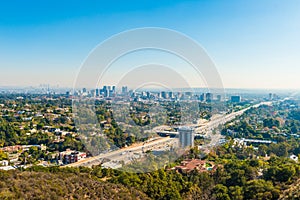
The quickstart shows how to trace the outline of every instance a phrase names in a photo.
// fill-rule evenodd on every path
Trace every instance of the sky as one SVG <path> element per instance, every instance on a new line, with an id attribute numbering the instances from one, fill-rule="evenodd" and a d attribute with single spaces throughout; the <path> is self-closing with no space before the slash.
<path id="1" fill-rule="evenodd" d="M 25 1 L 9 0 L 11 1 L 1 1 L 0 10 L 0 86 L 37 86 L 41 84 L 59 85 L 61 87 L 72 87 L 83 63 L 93 49 L 103 41 L 118 33 L 131 29 L 146 27 L 160 27 L 174 30 L 184 34 L 198 42 L 205 50 L 214 63 L 226 88 L 291 88 L 300 89 L 300 1 L 296 0 L 232 0 L 228 1 L 218 0 L 181 1 L 177 0 L 145 1 L 140 0 L 126 1 L 89 1 L 69 0 L 61 1 L 55 0 L 35 1 L 31 0 Z M 125 59 L 123 63 L 119 64 L 119 70 L 116 66 L 115 73 L 121 72 L 120 68 L 128 66 L 133 63 Z M 113 76 L 103 84 L 118 82 Z M 197 80 L 191 80 L 193 86 L 197 86 Z M 162 54 L 158 53 L 157 57 L 162 58 Z M 182 63 L 178 60 L 178 66 Z M 170 57 L 166 56 L 165 61 Z"/>

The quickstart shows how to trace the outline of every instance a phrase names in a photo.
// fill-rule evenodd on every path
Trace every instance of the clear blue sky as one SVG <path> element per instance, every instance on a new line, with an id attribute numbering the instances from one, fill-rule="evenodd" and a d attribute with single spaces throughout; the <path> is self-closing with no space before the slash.
<path id="1" fill-rule="evenodd" d="M 9 1 L 1 1 L 0 8 L 0 86 L 19 85 L 36 85 L 48 83 L 63 86 L 72 86 L 74 80 L 80 66 L 90 51 L 101 42 L 112 35 L 128 29 L 143 27 L 161 27 L 173 29 L 183 33 L 193 38 L 203 46 L 214 61 L 221 75 L 225 87 L 246 88 L 300 88 L 300 0 L 233 0 L 227 1 L 223 0 L 183 1 L 172 0 L 150 1 L 80 1 L 76 0 L 62 1 L 55 0 L 47 1 L 21 1 L 11 0 Z"/>

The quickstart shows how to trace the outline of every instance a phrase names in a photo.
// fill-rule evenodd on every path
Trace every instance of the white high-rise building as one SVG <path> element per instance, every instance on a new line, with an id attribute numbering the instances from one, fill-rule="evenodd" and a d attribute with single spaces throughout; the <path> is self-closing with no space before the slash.
<path id="1" fill-rule="evenodd" d="M 179 137 L 180 147 L 184 148 L 187 147 L 194 147 L 194 129 L 190 127 L 180 127 L 178 131 L 179 131 Z"/>

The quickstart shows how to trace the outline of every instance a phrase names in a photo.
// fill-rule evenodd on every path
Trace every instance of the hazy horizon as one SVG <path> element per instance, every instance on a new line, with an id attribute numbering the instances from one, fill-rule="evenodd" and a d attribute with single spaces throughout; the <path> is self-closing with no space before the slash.
<path id="1" fill-rule="evenodd" d="M 234 89 L 241 90 L 284 90 L 291 90 L 295 91 L 296 90 L 300 90 L 300 87 L 299 87 L 291 88 L 293 87 L 288 88 L 287 86 L 287 88 L 281 87 L 283 88 L 277 87 L 279 88 L 268 87 L 270 88 L 258 87 L 222 87 L 225 89 L 229 89 L 236 90 Z M 46 83 L 42 84 L 37 83 L 36 85 L 0 85 L 0 89 L 7 88 L 13 89 L 26 88 L 38 88 L 42 86 L 40 85 L 47 85 Z M 50 87 L 53 88 L 69 89 L 73 89 L 74 88 L 72 85 L 68 86 L 54 85 L 49 84 Z M 89 89 L 101 88 L 101 86 L 99 87 L 86 87 Z M 103 85 L 113 86 L 115 84 L 108 83 Z M 207 87 L 190 87 L 193 88 L 199 88 L 204 89 Z M 87 88 L 84 86 L 82 87 L 75 88 L 78 89 Z M 181 89 L 180 87 L 176 87 L 176 89 Z M 154 88 L 148 88 L 151 89 L 156 89 Z M 125 84 L 124 86 L 126 86 Z M 132 89 L 131 87 L 130 89 Z"/>

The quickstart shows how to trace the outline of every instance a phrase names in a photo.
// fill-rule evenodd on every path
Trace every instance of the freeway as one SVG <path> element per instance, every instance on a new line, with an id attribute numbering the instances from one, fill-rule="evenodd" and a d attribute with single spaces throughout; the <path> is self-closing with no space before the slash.
<path id="1" fill-rule="evenodd" d="M 96 156 L 80 160 L 80 161 L 66 165 L 64 167 L 68 166 L 71 167 L 86 166 L 90 166 L 99 164 L 106 158 L 112 160 L 119 161 L 123 160 L 126 164 L 126 161 L 130 161 L 131 157 L 135 154 L 140 154 L 140 155 L 144 152 L 151 149 L 159 149 L 169 145 L 173 145 L 176 139 L 175 138 L 163 137 L 164 138 L 159 137 L 152 141 L 145 143 L 140 143 L 124 148 L 121 149 Z"/>
<path id="2" fill-rule="evenodd" d="M 273 103 L 271 102 L 262 102 L 257 104 L 256 104 L 243 109 L 238 111 L 223 115 L 219 115 L 212 120 L 206 123 L 202 126 L 201 126 L 197 129 L 196 130 L 197 133 L 202 133 L 206 138 L 210 138 L 211 139 L 210 143 L 205 146 L 206 147 L 210 147 L 215 146 L 219 144 L 219 141 L 222 137 L 223 136 L 219 133 L 213 133 L 213 129 L 217 128 L 219 125 L 223 125 L 226 123 L 231 121 L 237 117 L 242 115 L 243 113 L 251 108 L 256 108 L 262 105 L 270 105 Z"/>
<path id="3" fill-rule="evenodd" d="M 161 149 L 166 149 L 166 147 L 174 146 L 178 144 L 178 138 L 162 137 L 158 137 L 154 139 L 145 143 L 138 143 L 128 147 L 96 156 L 80 160 L 80 161 L 63 166 L 63 167 L 70 166 L 68 167 L 88 166 L 97 165 L 102 163 L 103 159 L 107 159 L 117 161 L 117 162 L 122 161 L 126 163 L 130 162 L 133 156 L 136 155 L 143 156 L 143 153 L 148 150 Z M 241 115 L 246 111 L 251 108 L 255 108 L 261 105 L 270 105 L 272 102 L 263 102 L 256 104 L 247 108 L 229 114 L 221 115 L 217 115 L 212 118 L 212 120 L 205 122 L 199 126 L 195 129 L 196 133 L 200 133 L 211 139 L 210 143 L 205 146 L 209 147 L 213 146 L 218 145 L 219 141 L 222 137 L 220 133 L 213 134 L 213 129 L 217 128 L 218 126 L 230 121 Z M 153 129 L 157 131 L 155 132 L 160 132 L 162 128 L 165 128 L 165 126 L 160 126 L 159 128 Z"/>
<path id="4" fill-rule="evenodd" d="M 222 137 L 220 133 L 215 133 L 214 135 L 213 130 L 217 128 L 218 128 L 219 125 L 222 125 L 232 120 L 241 115 L 246 111 L 251 108 L 256 108 L 260 106 L 261 105 L 271 105 L 272 102 L 262 102 L 257 104 L 256 104 L 243 109 L 238 111 L 227 114 L 222 115 L 220 114 L 215 115 L 208 121 L 203 121 L 200 123 L 192 125 L 185 125 L 187 126 L 195 128 L 195 137 L 197 136 L 201 136 L 205 138 L 210 138 L 211 140 L 209 144 L 205 145 L 205 146 L 209 147 L 217 145 L 219 141 Z M 178 132 L 174 131 L 166 131 L 164 130 L 165 126 L 161 126 L 156 132 L 161 135 L 166 135 L 175 136 L 179 134 Z"/>
<path id="5" fill-rule="evenodd" d="M 256 108 L 262 105 L 269 105 L 272 103 L 270 102 L 262 102 L 257 104 L 256 104 L 243 109 L 235 112 L 230 113 L 226 115 L 222 115 L 218 117 L 212 121 L 208 122 L 206 126 L 210 128 L 215 128 L 219 125 L 225 124 L 225 123 L 230 121 L 234 119 L 238 116 L 242 115 L 243 113 L 251 108 Z M 205 129 L 205 127 L 200 127 L 203 129 Z"/>

